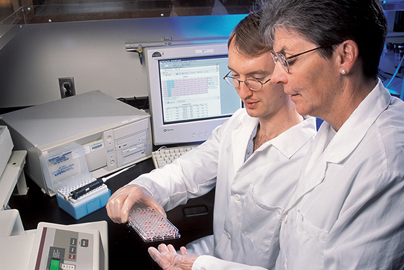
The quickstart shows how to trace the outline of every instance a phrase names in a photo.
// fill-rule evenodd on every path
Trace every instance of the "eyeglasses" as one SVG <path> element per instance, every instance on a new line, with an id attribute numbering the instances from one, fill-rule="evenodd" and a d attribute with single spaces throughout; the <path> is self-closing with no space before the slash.
<path id="1" fill-rule="evenodd" d="M 322 48 L 326 47 L 325 46 L 321 46 L 304 52 L 287 57 L 285 57 L 282 53 L 278 52 L 275 52 L 271 51 L 271 52 L 275 65 L 278 61 L 279 60 L 280 62 L 287 72 L 287 73 L 291 73 L 289 71 L 289 65 L 288 60 L 295 58 L 299 56 L 316 50 Z"/>
<path id="2" fill-rule="evenodd" d="M 229 72 L 223 79 L 231 86 L 235 88 L 239 88 L 241 82 L 245 82 L 244 83 L 249 89 L 253 91 L 257 91 L 261 90 L 264 84 L 268 83 L 271 79 L 269 79 L 264 82 L 259 81 L 254 79 L 249 79 L 242 81 L 231 76 L 230 75 L 231 71 L 229 71 Z"/>

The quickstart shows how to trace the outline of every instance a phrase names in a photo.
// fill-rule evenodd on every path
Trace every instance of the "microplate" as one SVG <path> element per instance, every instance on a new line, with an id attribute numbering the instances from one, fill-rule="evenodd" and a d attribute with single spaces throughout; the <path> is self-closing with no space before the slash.
<path id="1" fill-rule="evenodd" d="M 156 210 L 150 207 L 135 207 L 137 208 L 132 208 L 130 212 L 129 211 L 128 223 L 139 235 L 145 242 L 150 242 L 181 238 L 177 228 L 166 218 L 162 214 Z"/>

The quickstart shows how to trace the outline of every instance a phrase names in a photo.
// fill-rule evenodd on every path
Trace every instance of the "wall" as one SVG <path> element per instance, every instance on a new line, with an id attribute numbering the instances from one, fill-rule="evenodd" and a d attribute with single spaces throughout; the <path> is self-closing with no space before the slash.
<path id="1" fill-rule="evenodd" d="M 18 32 L 0 51 L 0 108 L 8 108 L 35 105 L 59 99 L 60 95 L 58 77 L 74 77 L 76 92 L 78 94 L 94 90 L 99 90 L 115 98 L 123 97 L 148 96 L 145 65 L 141 65 L 137 53 L 130 53 L 125 51 L 125 43 L 130 42 L 136 43 L 161 41 L 161 37 L 171 36 L 174 41 L 189 39 L 199 39 L 221 37 L 227 37 L 235 26 L 246 15 L 222 15 L 220 16 L 174 17 L 82 22 L 52 23 L 25 25 Z"/>

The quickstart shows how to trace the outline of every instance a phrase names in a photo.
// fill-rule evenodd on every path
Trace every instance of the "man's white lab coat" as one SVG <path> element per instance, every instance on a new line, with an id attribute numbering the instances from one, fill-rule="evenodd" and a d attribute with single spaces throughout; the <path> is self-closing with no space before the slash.
<path id="1" fill-rule="evenodd" d="M 214 240 L 207 247 L 207 253 L 215 256 L 221 259 L 266 267 L 273 267 L 279 251 L 279 244 L 278 239 L 282 213 L 292 192 L 295 188 L 304 157 L 309 148 L 315 134 L 315 118 L 310 118 L 293 127 L 259 147 L 248 160 L 244 162 L 247 145 L 252 132 L 258 123 L 257 119 L 249 116 L 244 109 L 239 109 L 226 123 L 214 130 L 212 136 L 204 143 L 192 151 L 187 153 L 170 165 L 141 176 L 132 182 L 146 187 L 157 199 L 159 203 L 169 210 L 180 204 L 185 204 L 189 198 L 193 198 L 208 193 L 216 184 L 214 214 Z M 196 260 L 193 269 L 228 269 L 228 262 L 220 261 L 221 265 L 214 263 L 210 266 L 208 261 L 217 261 L 213 256 L 204 256 L 203 262 Z"/>

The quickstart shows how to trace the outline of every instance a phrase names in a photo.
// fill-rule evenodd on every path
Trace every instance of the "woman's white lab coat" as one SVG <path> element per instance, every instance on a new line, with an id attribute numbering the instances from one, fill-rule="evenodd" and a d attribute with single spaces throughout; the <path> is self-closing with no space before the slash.
<path id="1" fill-rule="evenodd" d="M 367 269 L 404 269 L 404 102 L 392 97 L 380 82 L 365 99 L 336 134 L 327 122 L 322 125 L 305 162 L 304 168 L 309 163 L 309 168 L 303 170 L 298 187 L 290 202 L 284 215 L 280 238 L 281 250 L 276 269 Z M 327 141 L 334 135 L 327 147 Z"/>
<path id="2" fill-rule="evenodd" d="M 319 131 L 306 158 L 299 184 L 282 217 L 282 226 L 280 236 L 280 252 L 275 269 L 328 269 L 364 269 L 368 270 L 393 269 L 404 269 L 404 103 L 400 100 L 392 97 L 380 82 L 362 102 L 337 133 L 332 131 L 329 124 L 324 122 Z M 227 262 L 227 269 L 238 270 L 257 270 L 262 268 Z M 222 261 L 209 259 L 210 265 L 221 265 Z M 210 256 L 201 256 L 197 261 Z M 306 170 L 307 165 L 311 166 Z"/>
<path id="3" fill-rule="evenodd" d="M 279 250 L 279 244 L 278 239 L 282 213 L 291 194 L 295 187 L 304 157 L 315 134 L 315 118 L 310 118 L 291 128 L 272 140 L 265 143 L 244 163 L 247 144 L 252 132 L 258 123 L 257 119 L 249 116 L 244 109 L 239 109 L 226 123 L 214 130 L 213 134 L 206 142 L 181 157 L 172 164 L 139 177 L 132 182 L 146 187 L 157 199 L 159 203 L 167 210 L 171 209 L 180 204 L 185 204 L 188 199 L 206 194 L 215 186 L 214 226 L 214 246 L 208 246 L 208 253 L 221 259 L 270 268 L 274 266 Z M 229 269 L 227 262 L 221 261 L 219 265 L 213 256 L 203 256 L 202 260 L 197 259 L 192 269 Z"/>

